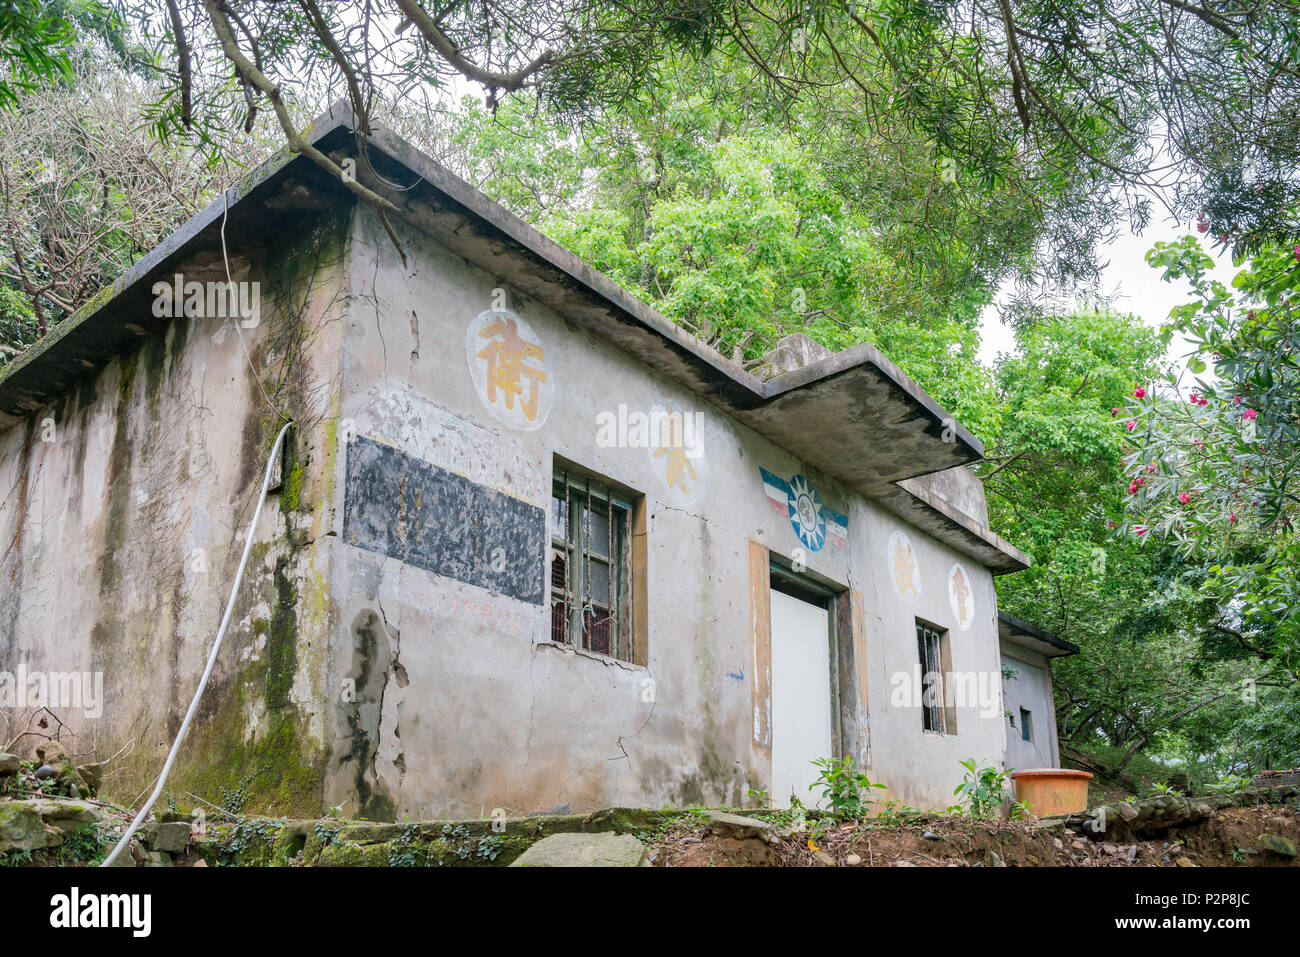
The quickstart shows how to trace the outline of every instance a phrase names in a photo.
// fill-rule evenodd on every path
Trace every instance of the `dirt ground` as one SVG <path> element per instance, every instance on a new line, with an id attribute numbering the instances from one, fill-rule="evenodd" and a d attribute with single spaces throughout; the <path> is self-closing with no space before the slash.
<path id="1" fill-rule="evenodd" d="M 670 867 L 717 866 L 878 866 L 920 867 L 965 866 L 1079 866 L 1102 867 L 1171 866 L 1298 866 L 1300 859 L 1264 849 L 1259 838 L 1269 833 L 1300 844 L 1300 809 L 1290 805 L 1225 808 L 1204 822 L 1120 839 L 1069 829 L 1043 827 L 1034 822 L 973 821 L 968 819 L 938 817 L 913 824 L 884 827 L 866 822 L 831 824 L 817 837 L 776 829 L 777 842 L 716 836 L 700 825 L 668 833 L 653 848 L 653 864 Z"/>

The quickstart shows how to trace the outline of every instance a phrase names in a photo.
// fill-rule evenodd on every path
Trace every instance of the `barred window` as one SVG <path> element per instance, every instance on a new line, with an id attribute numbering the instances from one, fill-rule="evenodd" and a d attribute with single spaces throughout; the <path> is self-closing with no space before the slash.
<path id="1" fill-rule="evenodd" d="M 634 660 L 630 610 L 629 539 L 631 503 L 595 478 L 557 466 L 553 489 L 551 524 L 552 534 L 551 580 L 551 640 L 630 662 Z"/>
<path id="2" fill-rule="evenodd" d="M 1022 740 L 1032 742 L 1033 738 L 1032 725 L 1032 713 L 1023 707 L 1019 709 L 1021 718 L 1021 724 L 1020 728 Z"/>
<path id="3" fill-rule="evenodd" d="M 948 634 L 918 621 L 916 627 L 918 650 L 922 676 L 922 709 L 924 730 L 947 734 L 956 734 L 956 711 L 948 703 L 947 675 L 950 670 L 949 659 Z"/>

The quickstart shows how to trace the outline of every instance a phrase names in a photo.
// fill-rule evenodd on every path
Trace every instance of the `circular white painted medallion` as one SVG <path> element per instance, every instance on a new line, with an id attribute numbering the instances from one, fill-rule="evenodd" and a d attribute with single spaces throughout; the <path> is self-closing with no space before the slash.
<path id="1" fill-rule="evenodd" d="M 491 414 L 506 425 L 523 430 L 536 430 L 547 420 L 553 403 L 555 388 L 553 375 L 548 368 L 546 349 L 528 323 L 512 311 L 501 309 L 482 312 L 469 323 L 465 340 L 466 356 L 476 391 Z"/>
<path id="2" fill-rule="evenodd" d="M 955 620 L 962 631 L 968 631 L 974 619 L 974 596 L 969 573 L 962 563 L 956 563 L 952 567 L 948 576 L 948 590 L 952 612 Z"/>

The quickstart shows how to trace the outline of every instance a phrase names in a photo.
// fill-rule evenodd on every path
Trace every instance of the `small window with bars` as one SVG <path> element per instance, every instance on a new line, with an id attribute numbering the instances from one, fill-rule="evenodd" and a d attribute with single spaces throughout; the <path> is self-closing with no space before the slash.
<path id="1" fill-rule="evenodd" d="M 918 621 L 916 626 L 918 649 L 922 678 L 921 699 L 924 730 L 947 734 L 956 734 L 955 709 L 949 708 L 947 702 L 946 675 L 948 671 L 947 634 Z"/>
<path id="2" fill-rule="evenodd" d="M 1033 740 L 1032 721 L 1032 713 L 1023 707 L 1019 709 L 1020 717 L 1020 729 L 1022 740 L 1031 742 Z"/>
<path id="3" fill-rule="evenodd" d="M 551 640 L 633 663 L 634 659 L 628 562 L 631 502 L 589 475 L 574 472 L 557 465 L 553 488 L 551 523 Z"/>

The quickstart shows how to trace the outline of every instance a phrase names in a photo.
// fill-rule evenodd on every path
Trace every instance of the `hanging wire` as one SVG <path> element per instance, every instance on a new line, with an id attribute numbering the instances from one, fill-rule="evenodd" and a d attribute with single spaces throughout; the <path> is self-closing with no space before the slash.
<path id="1" fill-rule="evenodd" d="M 273 444 L 267 463 L 256 506 L 246 532 L 244 545 L 224 611 L 205 667 L 195 692 L 170 749 L 151 795 L 132 820 L 120 839 L 100 866 L 109 868 L 129 845 L 131 839 L 162 793 L 180 748 L 208 683 L 229 626 L 242 579 L 254 544 L 256 530 L 272 479 L 273 469 L 283 442 L 292 425 L 291 420 L 282 427 Z"/>

